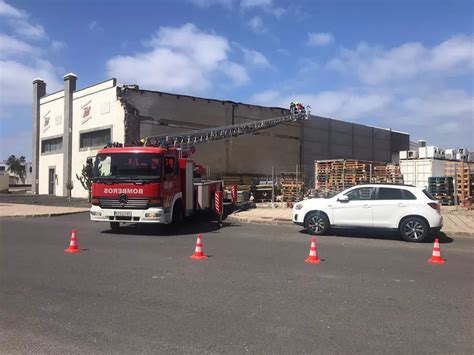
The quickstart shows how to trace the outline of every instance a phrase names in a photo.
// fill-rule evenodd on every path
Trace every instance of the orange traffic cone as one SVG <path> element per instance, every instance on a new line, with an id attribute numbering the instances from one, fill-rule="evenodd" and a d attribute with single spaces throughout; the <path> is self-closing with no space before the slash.
<path id="1" fill-rule="evenodd" d="M 318 257 L 317 252 L 316 242 L 316 238 L 312 238 L 311 243 L 309 256 L 305 261 L 305 263 L 319 264 L 321 261 Z"/>
<path id="2" fill-rule="evenodd" d="M 444 259 L 442 259 L 441 255 L 439 241 L 436 237 L 433 248 L 432 256 L 428 261 L 429 263 L 436 264 L 443 264 L 447 261 Z"/>
<path id="3" fill-rule="evenodd" d="M 76 230 L 74 229 L 73 228 L 72 233 L 69 247 L 64 251 L 67 253 L 76 253 L 81 251 L 78 246 L 76 235 Z"/>
<path id="4" fill-rule="evenodd" d="M 200 234 L 199 233 L 197 239 L 196 243 L 195 252 L 190 258 L 198 260 L 205 259 L 206 259 L 209 257 L 203 253 L 202 244 L 202 235 Z"/>

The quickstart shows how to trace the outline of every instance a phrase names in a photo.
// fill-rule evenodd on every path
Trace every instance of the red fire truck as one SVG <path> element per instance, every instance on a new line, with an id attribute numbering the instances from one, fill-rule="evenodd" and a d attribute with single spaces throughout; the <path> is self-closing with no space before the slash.
<path id="1" fill-rule="evenodd" d="M 310 113 L 308 107 L 291 105 L 290 115 L 254 122 L 161 136 L 148 137 L 141 141 L 141 145 L 125 147 L 118 143 L 111 144 L 98 152 L 93 166 L 92 205 L 90 211 L 91 221 L 109 222 L 111 229 L 115 231 L 120 228 L 120 223 L 180 224 L 185 217 L 190 216 L 199 211 L 211 210 L 218 206 L 222 214 L 222 199 L 215 199 L 216 195 L 222 197 L 223 182 L 219 180 L 208 180 L 204 169 L 189 158 L 195 150 L 195 145 L 238 136 L 273 127 L 283 123 L 307 119 Z"/>

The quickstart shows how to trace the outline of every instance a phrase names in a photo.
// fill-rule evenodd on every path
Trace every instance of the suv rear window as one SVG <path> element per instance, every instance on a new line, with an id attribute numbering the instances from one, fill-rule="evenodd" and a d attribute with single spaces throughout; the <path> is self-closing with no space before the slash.
<path id="1" fill-rule="evenodd" d="M 403 195 L 403 199 L 406 200 L 416 200 L 416 196 L 414 194 L 407 190 L 402 190 Z"/>
<path id="2" fill-rule="evenodd" d="M 423 192 L 430 200 L 437 201 L 436 198 L 433 197 L 428 190 L 424 189 L 422 190 Z"/>
<path id="3" fill-rule="evenodd" d="M 378 195 L 377 200 L 401 200 L 403 199 L 402 190 L 397 188 L 379 188 L 378 191 Z"/>

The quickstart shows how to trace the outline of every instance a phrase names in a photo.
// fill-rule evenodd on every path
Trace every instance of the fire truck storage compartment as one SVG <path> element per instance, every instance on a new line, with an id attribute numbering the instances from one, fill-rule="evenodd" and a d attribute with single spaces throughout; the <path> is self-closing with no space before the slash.
<path id="1" fill-rule="evenodd" d="M 193 174 L 194 162 L 191 160 L 186 159 L 186 160 L 182 159 L 185 163 L 185 182 L 183 191 L 185 195 L 184 197 L 185 201 L 186 216 L 193 214 L 194 208 L 194 201 L 193 178 Z"/>
<path id="2" fill-rule="evenodd" d="M 194 184 L 197 190 L 197 201 L 196 210 L 202 210 L 212 208 L 213 204 L 211 198 L 213 198 L 213 192 L 221 190 L 220 185 L 223 183 L 219 181 L 205 181 Z"/>

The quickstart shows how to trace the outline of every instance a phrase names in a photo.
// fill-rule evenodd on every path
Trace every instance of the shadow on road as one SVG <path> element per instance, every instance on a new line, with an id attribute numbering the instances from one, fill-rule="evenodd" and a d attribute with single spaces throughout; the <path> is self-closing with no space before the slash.
<path id="1" fill-rule="evenodd" d="M 191 234 L 208 233 L 216 232 L 223 228 L 238 227 L 240 225 L 227 222 L 224 221 L 230 213 L 236 208 L 234 205 L 224 204 L 223 221 L 219 224 L 217 219 L 218 217 L 213 213 L 205 213 L 199 214 L 186 218 L 180 226 L 178 227 L 171 225 L 163 225 L 141 224 L 134 223 L 124 224 L 121 225 L 119 231 L 113 231 L 110 229 L 105 229 L 100 233 L 104 234 L 127 235 L 134 235 L 157 236 L 165 237 L 170 236 L 183 236 Z"/>
<path id="2" fill-rule="evenodd" d="M 334 237 L 340 237 L 359 238 L 368 239 L 391 240 L 396 240 L 404 242 L 402 238 L 397 231 L 383 230 L 379 230 L 367 228 L 354 229 L 350 228 L 331 228 L 327 236 Z M 440 243 L 445 244 L 451 243 L 455 240 L 442 232 L 438 232 L 435 236 L 431 236 L 424 242 L 429 243 L 433 242 L 435 238 L 438 238 Z M 303 234 L 308 234 L 306 230 L 302 228 L 299 232 Z"/>
<path id="3" fill-rule="evenodd" d="M 213 233 L 217 232 L 223 228 L 239 227 L 239 225 L 226 222 L 220 224 L 215 221 L 194 220 L 187 221 L 178 227 L 170 225 L 157 225 L 135 224 L 127 224 L 121 225 L 119 231 L 115 232 L 110 229 L 106 229 L 101 232 L 101 234 L 123 235 L 138 235 L 153 236 L 166 237 L 183 236 L 202 233 L 202 234 Z"/>

